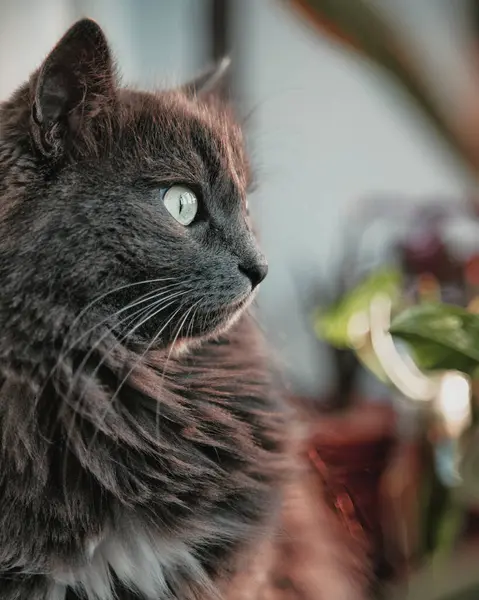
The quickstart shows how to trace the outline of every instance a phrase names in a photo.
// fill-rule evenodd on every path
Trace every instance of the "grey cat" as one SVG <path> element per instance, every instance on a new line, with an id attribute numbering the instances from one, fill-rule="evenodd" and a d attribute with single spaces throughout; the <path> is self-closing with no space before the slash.
<path id="1" fill-rule="evenodd" d="M 0 109 L 0 599 L 9 600 L 217 599 L 263 538 L 273 530 L 280 499 L 285 420 L 267 364 L 267 356 L 248 307 L 268 269 L 257 246 L 247 212 L 246 196 L 250 175 L 241 132 L 229 109 L 218 102 L 213 85 L 221 79 L 217 70 L 182 88 L 153 94 L 119 88 L 106 38 L 98 25 L 91 20 L 81 20 L 69 30 L 30 79 Z"/>

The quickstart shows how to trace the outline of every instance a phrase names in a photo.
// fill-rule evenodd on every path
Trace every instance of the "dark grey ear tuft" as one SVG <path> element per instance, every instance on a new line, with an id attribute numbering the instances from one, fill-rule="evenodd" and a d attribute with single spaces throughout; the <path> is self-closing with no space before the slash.
<path id="1" fill-rule="evenodd" d="M 97 23 L 89 19 L 83 19 L 74 24 L 53 49 L 34 78 L 35 85 L 32 117 L 34 125 L 34 136 L 42 152 L 48 155 L 57 152 L 61 143 L 67 134 L 77 132 L 87 119 L 100 111 L 102 105 L 114 96 L 115 92 L 114 74 L 109 46 L 102 30 Z"/>
<path id="2" fill-rule="evenodd" d="M 199 97 L 213 94 L 219 94 L 225 91 L 226 85 L 230 70 L 231 60 L 229 57 L 225 57 L 206 70 L 193 80 L 183 86 L 183 91 L 188 95 L 192 97 L 197 96 Z"/>

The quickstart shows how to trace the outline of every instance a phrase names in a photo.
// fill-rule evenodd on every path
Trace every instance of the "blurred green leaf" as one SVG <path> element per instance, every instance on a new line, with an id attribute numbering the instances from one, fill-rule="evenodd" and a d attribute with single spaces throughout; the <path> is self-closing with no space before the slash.
<path id="1" fill-rule="evenodd" d="M 432 566 L 437 569 L 441 569 L 446 559 L 450 557 L 457 544 L 464 526 L 466 516 L 465 511 L 463 506 L 455 502 L 453 498 L 448 498 L 448 503 L 437 526 L 436 539 L 436 547 L 432 557 Z M 432 497 L 432 502 L 436 499 Z"/>
<path id="2" fill-rule="evenodd" d="M 458 491 L 458 496 L 462 502 L 468 505 L 477 506 L 479 499 L 479 432 L 476 427 L 472 431 L 467 439 L 463 444 L 462 455 L 462 459 L 459 467 L 462 483 Z"/>
<path id="3" fill-rule="evenodd" d="M 450 369 L 459 370 L 467 374 L 472 375 L 479 365 L 479 316 L 457 306 L 437 303 L 429 303 L 412 307 L 408 309 L 394 319 L 390 331 L 392 335 L 405 341 L 411 346 L 419 367 L 428 370 L 441 370 Z"/>
<path id="4" fill-rule="evenodd" d="M 401 283 L 401 275 L 399 271 L 388 269 L 376 272 L 362 282 L 349 293 L 342 297 L 340 301 L 325 311 L 317 310 L 314 319 L 314 329 L 317 336 L 334 346 L 341 348 L 351 347 L 351 342 L 348 331 L 351 318 L 368 310 L 372 299 L 380 293 L 393 299 L 398 296 Z"/>
<path id="5" fill-rule="evenodd" d="M 441 564 L 441 570 L 437 569 L 435 564 L 427 563 L 410 577 L 407 586 L 401 585 L 396 593 L 386 596 L 399 600 L 477 600 L 479 596 L 479 571 L 477 567 L 477 555 L 478 549 L 476 545 L 471 546 L 456 552 Z"/>

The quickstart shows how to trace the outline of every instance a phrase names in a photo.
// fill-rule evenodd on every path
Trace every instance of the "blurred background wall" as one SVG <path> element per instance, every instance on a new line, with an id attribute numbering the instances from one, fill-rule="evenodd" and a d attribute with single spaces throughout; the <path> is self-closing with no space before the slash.
<path id="1" fill-rule="evenodd" d="M 471 183 L 403 94 L 366 62 L 313 34 L 275 0 L 233 0 L 233 51 L 239 107 L 246 119 L 249 142 L 258 176 L 258 188 L 251 203 L 270 264 L 270 272 L 259 297 L 262 319 L 296 391 L 312 395 L 328 389 L 332 380 L 328 355 L 314 337 L 301 299 L 319 282 L 327 286 L 334 278 L 352 208 L 365 196 L 383 193 L 411 195 L 419 200 L 435 194 L 461 199 Z M 82 15 L 98 19 L 109 35 L 126 83 L 152 87 L 183 80 L 202 68 L 208 60 L 207 19 L 208 0 L 4 0 L 0 1 L 0 98 L 5 98 L 37 66 L 68 25 Z M 461 40 L 452 24 L 460 17 L 460 2 L 438 0 L 376 0 L 382 10 L 389 11 L 401 26 L 407 28 L 442 82 L 446 97 L 452 97 L 451 91 L 468 82 L 460 66 Z M 367 241 L 370 260 L 381 260 L 381 233 L 372 231 Z"/>

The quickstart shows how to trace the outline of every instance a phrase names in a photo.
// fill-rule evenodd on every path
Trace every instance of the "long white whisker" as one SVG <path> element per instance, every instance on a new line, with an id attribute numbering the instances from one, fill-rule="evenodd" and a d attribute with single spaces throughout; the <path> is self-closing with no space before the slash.
<path id="1" fill-rule="evenodd" d="M 76 345 L 96 329 L 112 319 L 142 303 L 146 302 L 152 299 L 157 299 L 163 296 L 166 291 L 170 291 L 172 287 L 176 287 L 182 283 L 174 283 L 155 291 L 145 294 L 133 302 L 128 304 L 112 314 L 101 320 L 69 344 L 68 348 L 65 349 L 65 340 L 62 346 L 57 361 L 50 371 L 38 393 L 37 392 L 36 400 L 32 407 L 32 414 L 34 414 L 40 398 L 45 390 L 46 386 L 57 369 L 61 364 L 64 358 L 74 349 Z M 143 309 L 128 315 L 118 323 L 120 325 L 143 310 Z M 105 333 L 98 342 L 101 342 L 110 332 Z"/>
<path id="2" fill-rule="evenodd" d="M 192 337 L 194 329 L 194 320 L 198 312 L 199 307 L 199 303 L 198 302 L 195 310 L 192 316 L 190 324 L 187 331 L 187 337 Z"/>
<path id="3" fill-rule="evenodd" d="M 167 366 L 172 352 L 181 330 L 187 319 L 194 309 L 198 307 L 201 301 L 201 299 L 194 303 L 186 313 L 179 326 L 175 336 L 169 350 L 163 371 L 162 379 L 164 379 Z"/>
<path id="4" fill-rule="evenodd" d="M 70 386 L 66 397 L 64 400 L 63 408 L 68 404 L 76 382 L 81 372 L 81 371 L 89 357 L 104 339 L 112 333 L 112 329 L 108 329 L 96 342 L 75 372 L 70 383 Z M 146 307 L 143 307 L 121 320 L 120 324 L 137 315 L 141 315 L 138 317 L 141 319 L 145 313 L 152 309 L 150 305 Z M 78 410 L 76 410 L 67 433 L 67 440 L 73 428 Z M 83 393 L 78 400 L 77 405 L 77 409 L 79 408 L 83 397 Z M 92 376 L 95 374 L 100 365 L 98 365 L 95 370 Z M 156 309 L 158 302 L 154 303 Z M 113 345 L 116 347 L 117 343 Z"/>
<path id="5" fill-rule="evenodd" d="M 157 283 L 174 279 L 175 278 L 168 277 L 166 278 L 159 278 L 147 280 L 140 281 L 122 285 L 109 291 L 104 293 L 97 297 L 83 308 L 71 324 L 70 329 L 72 329 L 76 325 L 83 315 L 95 305 L 102 300 L 108 296 L 123 290 L 140 285 L 144 285 L 148 284 Z"/>
<path id="6" fill-rule="evenodd" d="M 139 362 L 147 353 L 156 342 L 159 338 L 161 334 L 171 322 L 181 309 L 181 305 L 170 317 L 149 343 L 138 359 L 120 383 L 111 399 L 111 403 L 114 399 L 115 400 L 122 387 L 133 371 L 136 366 Z"/>
<path id="7" fill-rule="evenodd" d="M 111 351 L 115 348 L 141 326 L 173 303 L 172 300 L 189 292 L 189 290 L 184 290 L 170 294 L 165 298 L 163 297 L 145 310 L 150 312 L 138 323 L 132 328 L 110 348 L 96 367 L 92 375 L 93 377 L 98 371 L 99 367 L 103 364 L 105 359 L 110 355 Z M 108 330 L 90 349 L 85 356 L 77 369 L 70 386 L 70 392 L 69 397 L 82 371 L 88 360 L 106 337 L 111 334 L 111 330 Z M 130 319 L 132 315 L 128 315 L 126 319 Z M 167 302 L 167 304 L 162 303 Z"/>
<path id="8" fill-rule="evenodd" d="M 75 410 L 72 415 L 68 429 L 66 433 L 66 439 L 69 440 L 72 432 L 74 428 L 79 411 Z M 67 481 L 66 480 L 66 475 L 67 469 L 68 455 L 66 454 L 64 458 L 63 464 L 62 477 L 63 482 Z M 149 310 L 149 307 L 142 307 L 135 313 L 139 313 L 141 319 L 143 314 Z M 105 337 L 111 333 L 111 330 L 108 330 L 97 343 L 100 343 Z M 82 395 L 78 401 L 78 405 L 80 405 L 83 396 Z M 68 399 L 72 391 L 72 388 L 70 388 Z M 132 315 L 128 315 L 126 318 L 131 318 Z M 78 370 L 75 374 L 75 378 L 78 374 Z M 64 407 L 67 403 L 65 400 Z"/>
<path id="9" fill-rule="evenodd" d="M 128 380 L 136 367 L 154 344 L 162 333 L 180 310 L 183 306 L 179 306 L 173 313 L 157 334 L 154 337 L 142 353 L 135 361 L 121 381 L 117 386 L 116 390 L 111 398 L 107 408 L 102 415 L 102 420 L 104 419 L 109 411 L 126 381 Z M 89 446 L 91 448 L 96 438 L 98 432 L 98 428 L 90 441 Z"/>
<path id="10" fill-rule="evenodd" d="M 186 312 L 181 322 L 180 323 L 168 353 L 163 370 L 161 379 L 163 388 L 167 366 L 174 346 L 176 342 L 180 332 L 189 315 L 193 310 L 193 309 L 197 308 L 201 300 L 199 300 L 189 308 Z M 158 437 L 159 433 L 159 403 L 157 403 L 155 414 L 155 430 Z"/>
<path id="11" fill-rule="evenodd" d="M 183 284 L 180 282 L 169 285 L 148 293 L 138 298 L 133 302 L 128 304 L 112 314 L 106 317 L 83 333 L 71 343 L 64 355 L 68 354 L 69 351 L 97 328 L 128 310 L 138 305 L 154 299 L 155 300 L 160 297 L 166 292 L 170 292 L 172 287 L 173 288 Z"/>
<path id="12" fill-rule="evenodd" d="M 152 283 L 158 283 L 164 281 L 169 281 L 175 278 L 168 277 L 166 278 L 160 278 L 125 284 L 114 289 L 104 293 L 97 297 L 83 308 L 73 321 L 69 327 L 69 332 L 73 330 L 75 326 L 88 311 L 99 302 L 108 296 L 123 290 L 131 288 L 140 285 L 144 285 Z M 51 377 L 63 358 L 70 352 L 72 348 L 88 335 L 95 329 L 116 316 L 130 307 L 130 303 L 118 311 L 119 312 L 108 316 L 99 323 L 90 328 L 88 331 L 83 333 L 80 337 L 70 344 L 66 352 L 64 351 L 65 345 L 68 335 L 66 335 L 60 350 L 60 355 L 55 366 L 52 370 L 47 378 L 47 382 Z M 139 298 L 141 299 L 153 293 L 152 291 Z M 179 283 L 164 287 L 169 287 L 172 285 L 179 285 Z"/>
<path id="13" fill-rule="evenodd" d="M 125 339 L 130 335 L 132 330 L 129 330 L 125 335 L 112 346 L 102 358 L 102 359 L 99 363 L 95 368 L 91 376 L 94 377 L 103 363 L 107 357 L 113 350 L 116 347 Z M 152 310 L 151 307 L 143 308 L 139 311 L 142 315 L 149 311 L 150 319 L 163 310 L 168 306 L 172 304 L 170 301 L 166 306 L 164 304 L 159 310 L 157 302 Z M 77 417 L 78 411 L 75 411 L 71 420 L 70 426 L 67 433 L 67 440 L 69 437 L 73 429 Z M 101 417 L 102 420 L 104 420 L 113 403 L 115 396 L 113 396 L 108 405 L 106 409 Z M 91 448 L 95 440 L 98 433 L 98 428 L 89 443 L 89 447 Z M 63 477 L 66 477 L 66 472 L 67 460 L 65 456 L 63 472 Z M 138 361 L 136 361 L 133 367 L 122 382 L 121 385 L 123 385 L 125 380 L 133 370 L 136 365 Z M 78 404 L 80 404 L 83 398 L 83 392 L 78 400 Z M 181 308 L 181 305 L 173 314 L 172 319 Z M 141 316 L 142 320 L 141 323 L 144 323 L 146 321 Z M 148 346 L 145 352 L 149 349 L 150 346 Z M 188 290 L 182 293 L 186 294 Z M 164 325 L 166 326 L 169 321 Z M 129 319 L 131 316 L 129 314 Z M 154 343 L 154 339 L 152 343 Z"/>

